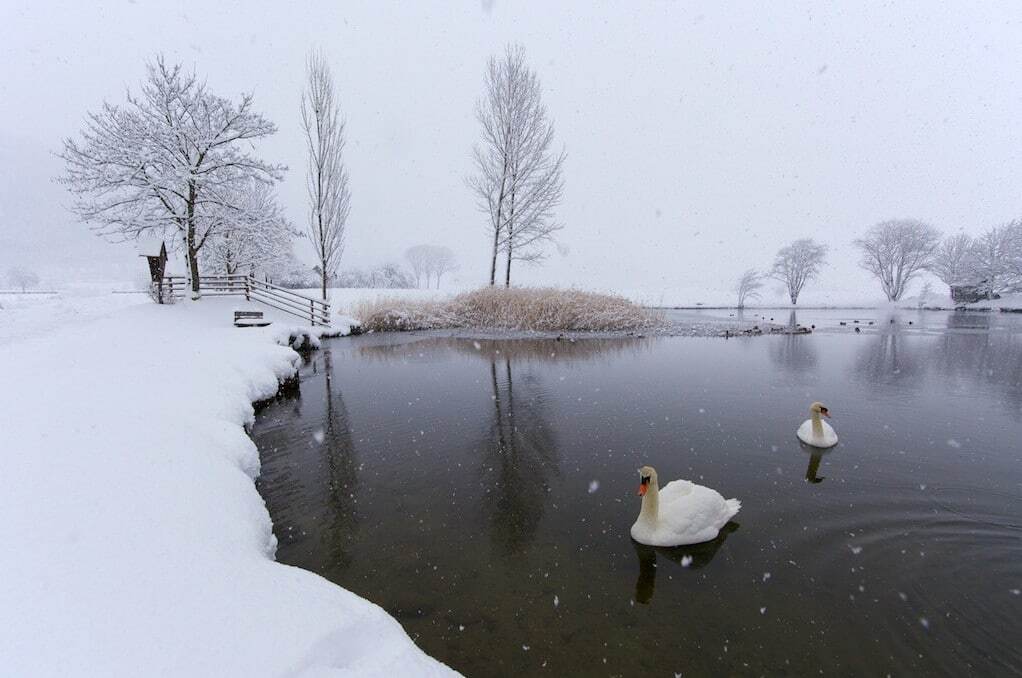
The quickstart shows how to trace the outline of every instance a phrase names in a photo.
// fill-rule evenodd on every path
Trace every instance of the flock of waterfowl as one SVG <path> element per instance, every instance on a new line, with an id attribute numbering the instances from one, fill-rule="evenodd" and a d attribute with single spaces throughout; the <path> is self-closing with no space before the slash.
<path id="1" fill-rule="evenodd" d="M 715 490 L 684 480 L 673 480 L 660 489 L 656 470 L 648 465 L 638 469 L 641 479 L 638 493 L 642 498 L 640 513 L 630 532 L 633 539 L 641 544 L 663 547 L 679 546 L 709 541 L 716 538 L 721 528 L 736 515 L 742 505 L 738 499 L 726 499 Z M 829 409 L 820 402 L 810 404 L 810 417 L 798 427 L 796 434 L 802 442 L 813 447 L 828 448 L 837 444 L 838 438 L 833 428 L 822 417 L 830 418 Z"/>

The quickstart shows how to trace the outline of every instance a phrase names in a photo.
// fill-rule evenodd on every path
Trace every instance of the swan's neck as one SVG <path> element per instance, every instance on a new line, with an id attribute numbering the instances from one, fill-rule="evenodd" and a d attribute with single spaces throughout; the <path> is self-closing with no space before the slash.
<path id="1" fill-rule="evenodd" d="M 812 427 L 812 435 L 816 438 L 823 438 L 824 433 L 821 416 L 819 412 L 813 411 L 811 415 Z"/>
<path id="2" fill-rule="evenodd" d="M 648 522 L 653 525 L 658 522 L 659 490 L 656 478 L 651 478 L 646 493 L 642 498 L 639 520 Z"/>

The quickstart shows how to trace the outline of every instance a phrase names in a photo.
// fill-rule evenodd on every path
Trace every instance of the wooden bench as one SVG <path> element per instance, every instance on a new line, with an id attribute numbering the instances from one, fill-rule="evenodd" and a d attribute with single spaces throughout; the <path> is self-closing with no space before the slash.
<path id="1" fill-rule="evenodd" d="M 264 327 L 270 325 L 272 321 L 264 320 L 263 311 L 234 311 L 234 325 L 237 327 Z"/>

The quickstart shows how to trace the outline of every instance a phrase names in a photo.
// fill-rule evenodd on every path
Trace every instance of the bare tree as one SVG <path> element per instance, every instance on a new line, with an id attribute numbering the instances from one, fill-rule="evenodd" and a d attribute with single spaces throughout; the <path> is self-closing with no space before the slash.
<path id="1" fill-rule="evenodd" d="M 431 246 L 428 267 L 428 273 L 435 276 L 436 288 L 439 289 L 441 277 L 446 273 L 453 271 L 457 269 L 457 264 L 455 256 L 453 252 L 449 247 L 443 246 Z"/>
<path id="2" fill-rule="evenodd" d="M 430 256 L 430 245 L 420 244 L 409 248 L 405 253 L 405 258 L 408 262 L 415 277 L 415 281 L 416 287 L 420 287 L 421 276 L 425 275 L 427 279 L 427 287 L 429 286 L 428 271 Z"/>
<path id="3" fill-rule="evenodd" d="M 791 303 L 795 306 L 802 290 L 807 281 L 816 277 L 819 273 L 820 268 L 824 262 L 827 250 L 826 246 L 816 243 L 811 238 L 804 238 L 795 241 L 779 250 L 775 258 L 774 264 L 770 276 L 785 284 Z"/>
<path id="4" fill-rule="evenodd" d="M 750 301 L 760 297 L 758 290 L 763 287 L 763 275 L 754 269 L 750 268 L 743 273 L 736 286 L 737 298 L 737 309 L 744 309 L 746 301 Z"/>
<path id="5" fill-rule="evenodd" d="M 899 301 L 911 280 L 929 266 L 932 257 L 940 242 L 939 232 L 934 227 L 917 220 L 889 220 L 873 226 L 864 237 L 854 241 L 861 252 L 860 266 L 877 277 L 889 301 Z"/>
<path id="6" fill-rule="evenodd" d="M 19 288 L 23 294 L 29 288 L 37 287 L 40 281 L 38 275 L 31 271 L 21 267 L 13 267 L 8 272 L 7 277 L 10 285 L 14 288 Z"/>
<path id="7" fill-rule="evenodd" d="M 972 237 L 964 233 L 947 236 L 935 250 L 928 267 L 929 271 L 950 288 L 953 285 L 974 282 L 970 278 L 975 270 L 974 253 L 975 242 Z"/>
<path id="8" fill-rule="evenodd" d="M 250 154 L 251 142 L 275 133 L 277 127 L 252 109 L 252 96 L 245 93 L 237 104 L 211 93 L 194 74 L 185 74 L 179 65 L 169 66 L 161 56 L 147 65 L 147 78 L 138 97 L 129 94 L 126 108 L 105 103 L 99 113 L 89 113 L 81 142 L 65 138 L 61 157 L 65 162 L 65 173 L 60 179 L 75 197 L 72 210 L 102 235 L 118 240 L 130 240 L 149 232 L 179 232 L 192 281 L 193 297 L 199 293 L 198 253 L 215 231 L 237 188 L 254 180 L 270 183 L 281 178 L 285 167 L 265 163 Z"/>
<path id="9" fill-rule="evenodd" d="M 238 194 L 231 201 L 233 208 L 222 210 L 219 216 L 222 222 L 203 250 L 202 263 L 209 268 L 230 275 L 238 272 L 272 268 L 276 262 L 288 260 L 292 252 L 292 240 L 296 233 L 282 212 L 271 187 L 258 182 L 251 182 L 239 189 Z"/>
<path id="10" fill-rule="evenodd" d="M 349 177 L 343 161 L 343 151 L 345 144 L 345 124 L 341 118 L 339 105 L 335 99 L 333 80 L 328 64 L 322 54 L 314 52 L 308 57 L 305 91 L 301 101 L 301 116 L 308 149 L 307 184 L 310 213 L 306 235 L 313 244 L 319 264 L 322 296 L 325 300 L 328 279 L 335 275 L 343 252 L 346 223 L 350 208 Z"/>
<path id="11" fill-rule="evenodd" d="M 503 57 L 490 59 L 486 76 L 486 95 L 477 103 L 476 116 L 482 129 L 482 142 L 474 147 L 473 154 L 476 171 L 467 182 L 476 195 L 480 209 L 489 215 L 488 231 L 492 238 L 490 284 L 496 284 L 497 257 L 501 252 L 506 255 L 505 285 L 510 286 L 511 265 L 514 260 L 537 262 L 545 257 L 542 247 L 562 227 L 554 221 L 554 211 L 560 202 L 563 191 L 562 171 L 566 152 L 553 150 L 553 123 L 548 119 L 538 76 L 526 65 L 523 47 L 509 44 Z"/>

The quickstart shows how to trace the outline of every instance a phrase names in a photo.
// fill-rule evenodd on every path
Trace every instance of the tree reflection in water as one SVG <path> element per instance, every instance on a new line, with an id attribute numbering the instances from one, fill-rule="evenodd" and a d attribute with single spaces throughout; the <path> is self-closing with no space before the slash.
<path id="1" fill-rule="evenodd" d="M 495 350 L 489 361 L 493 408 L 492 416 L 482 445 L 484 450 L 481 472 L 488 482 L 484 505 L 489 520 L 491 540 L 505 556 L 522 552 L 532 541 L 545 509 L 545 503 L 554 478 L 560 476 L 555 436 L 544 411 L 544 400 L 534 380 L 525 378 L 516 383 L 511 357 L 499 360 L 499 350 Z"/>
<path id="2" fill-rule="evenodd" d="M 898 314 L 893 314 L 878 321 L 876 332 L 863 336 L 867 344 L 859 350 L 855 364 L 855 377 L 870 384 L 879 385 L 908 384 L 916 381 L 923 376 L 923 364 L 909 337 L 903 330 L 901 320 Z"/>
<path id="3" fill-rule="evenodd" d="M 813 337 L 809 335 L 786 334 L 778 337 L 771 337 L 770 356 L 774 364 L 792 373 L 808 372 L 817 369 L 818 359 Z M 789 327 L 797 327 L 797 319 L 796 312 L 792 310 L 789 316 Z"/>
<path id="4" fill-rule="evenodd" d="M 668 548 L 648 546 L 632 540 L 639 565 L 638 577 L 635 586 L 635 601 L 641 604 L 649 604 L 653 598 L 658 567 L 658 559 L 664 559 L 690 569 L 697 569 L 705 566 L 714 558 L 719 548 L 730 534 L 739 528 L 739 523 L 730 520 L 721 530 L 714 540 L 698 544 Z"/>
<path id="5" fill-rule="evenodd" d="M 1015 331 L 1013 325 L 998 326 L 996 317 L 989 313 L 959 312 L 948 316 L 947 329 L 934 344 L 930 364 L 948 379 L 971 379 L 995 386 L 1004 394 L 1006 403 L 1011 405 L 1014 413 L 1022 409 L 1022 333 Z"/>
<path id="6" fill-rule="evenodd" d="M 323 522 L 329 528 L 319 531 L 328 549 L 333 566 L 342 569 L 351 565 L 350 551 L 360 521 L 354 497 L 358 496 L 359 479 L 357 458 L 348 414 L 340 385 L 334 383 L 331 351 L 327 348 L 323 353 L 325 388 L 325 412 L 322 444 L 318 447 L 322 450 L 325 471 L 324 478 L 326 483 Z"/>

